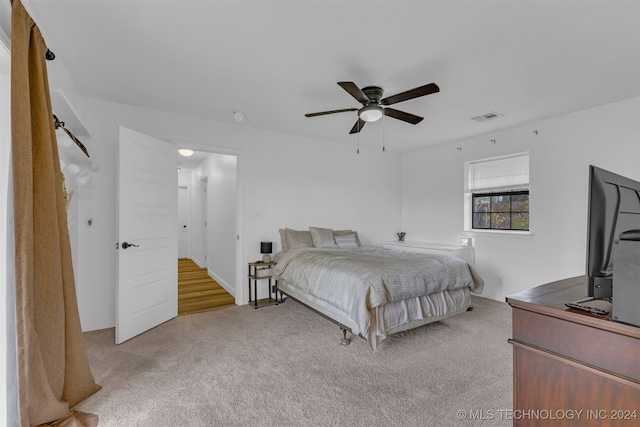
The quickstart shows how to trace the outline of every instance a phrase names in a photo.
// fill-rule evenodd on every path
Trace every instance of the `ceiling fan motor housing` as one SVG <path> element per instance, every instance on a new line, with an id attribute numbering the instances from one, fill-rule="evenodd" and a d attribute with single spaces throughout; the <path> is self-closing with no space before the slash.
<path id="1" fill-rule="evenodd" d="M 375 104 L 379 104 L 379 103 L 382 98 L 383 93 L 383 89 L 379 87 L 375 86 L 370 86 L 362 89 L 362 92 Z"/>

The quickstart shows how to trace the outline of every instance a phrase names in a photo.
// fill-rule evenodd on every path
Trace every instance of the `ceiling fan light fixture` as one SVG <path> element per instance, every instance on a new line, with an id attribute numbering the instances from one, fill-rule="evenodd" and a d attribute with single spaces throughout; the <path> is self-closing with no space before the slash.
<path id="1" fill-rule="evenodd" d="M 189 157 L 193 155 L 194 153 L 194 151 L 189 149 L 179 149 L 178 152 L 181 155 L 185 157 Z"/>
<path id="2" fill-rule="evenodd" d="M 383 108 L 377 105 L 367 105 L 358 111 L 359 118 L 367 122 L 373 122 L 379 120 L 383 115 Z"/>

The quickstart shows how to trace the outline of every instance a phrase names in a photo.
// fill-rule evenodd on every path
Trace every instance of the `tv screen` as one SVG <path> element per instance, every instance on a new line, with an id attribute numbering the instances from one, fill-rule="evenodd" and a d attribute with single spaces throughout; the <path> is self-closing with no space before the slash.
<path id="1" fill-rule="evenodd" d="M 640 182 L 627 178 L 591 165 L 589 175 L 588 229 L 587 238 L 587 258 L 588 296 L 599 299 L 612 298 L 612 282 L 614 273 L 613 256 L 613 247 L 622 232 L 640 229 Z"/>

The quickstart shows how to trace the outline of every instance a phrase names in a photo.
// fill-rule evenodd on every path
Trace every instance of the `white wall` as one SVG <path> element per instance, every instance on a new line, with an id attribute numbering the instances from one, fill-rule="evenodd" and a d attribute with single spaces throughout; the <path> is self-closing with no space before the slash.
<path id="1" fill-rule="evenodd" d="M 0 251 L 6 253 L 6 257 L 0 257 L 0 331 L 0 390 L 2 390 L 0 401 L 0 425 L 14 426 L 18 425 L 17 412 L 17 393 L 15 327 L 15 293 L 13 275 L 13 240 L 8 231 L 7 222 L 13 215 L 9 213 L 12 206 L 9 202 L 10 193 L 9 188 L 9 177 L 11 158 L 10 67 L 10 54 L 8 50 L 8 38 L 0 27 Z"/>
<path id="2" fill-rule="evenodd" d="M 237 186 L 237 156 L 233 155 L 213 153 L 193 170 L 190 184 L 192 205 L 191 232 L 192 237 L 190 251 L 192 258 L 200 267 L 208 269 L 209 274 L 230 293 L 236 297 L 236 242 Z M 204 182 L 205 176 L 207 188 L 206 201 L 207 223 L 206 232 L 203 224 Z M 205 238 L 207 242 L 207 251 L 206 258 L 203 252 Z"/>
<path id="3" fill-rule="evenodd" d="M 191 180 L 191 171 L 181 171 L 179 172 L 178 173 L 178 186 L 185 186 L 189 187 Z"/>
<path id="4" fill-rule="evenodd" d="M 588 175 L 588 165 L 592 164 L 640 181 L 640 97 L 627 100 L 457 141 L 406 154 L 403 158 L 403 181 L 402 226 L 409 239 L 458 245 L 462 236 L 473 237 L 476 254 L 476 267 L 486 282 L 484 295 L 503 301 L 505 296 L 525 289 L 552 281 L 584 274 L 585 270 Z M 520 236 L 463 231 L 464 162 L 525 151 L 530 151 L 530 198 L 531 202 L 530 225 L 533 236 Z M 477 125 L 491 127 L 491 122 Z"/>
<path id="5" fill-rule="evenodd" d="M 205 214 L 203 189 L 206 183 L 202 181 L 203 177 L 207 177 L 209 171 L 204 171 L 204 162 L 199 165 L 191 172 L 189 188 L 191 209 L 190 210 L 189 257 L 201 268 L 207 268 L 205 255 L 204 251 L 206 238 L 204 223 L 204 214 Z"/>
<path id="6" fill-rule="evenodd" d="M 236 265 L 235 261 L 236 255 L 235 249 L 236 243 L 236 214 L 237 206 L 236 202 L 237 186 L 237 156 L 213 154 L 206 159 L 208 208 L 207 213 L 207 266 L 209 274 L 213 277 L 233 295 L 237 296 L 241 294 L 236 292 Z M 248 253 L 252 252 L 252 242 L 247 242 Z M 236 303 L 245 303 L 241 299 Z"/>
<path id="7" fill-rule="evenodd" d="M 96 99 L 73 96 L 65 92 L 92 135 L 84 143 L 101 166 L 100 172 L 96 174 L 79 210 L 79 223 L 85 223 L 88 215 L 95 219 L 91 230 L 80 229 L 78 250 L 88 262 L 79 261 L 78 272 L 79 304 L 83 331 L 113 327 L 115 320 L 115 181 L 117 130 L 120 125 L 166 140 L 189 144 L 196 150 L 238 155 L 239 180 L 237 184 L 243 197 L 237 202 L 241 220 L 237 227 L 242 249 L 240 268 L 236 270 L 237 300 L 247 302 L 246 287 L 243 278 L 247 262 L 260 259 L 259 244 L 260 240 L 272 240 L 276 250 L 280 250 L 278 228 L 286 227 L 306 229 L 310 226 L 357 229 L 364 243 L 377 244 L 393 237 L 400 226 L 401 212 L 401 156 L 390 152 L 382 152 L 379 147 L 370 148 L 361 146 L 359 156 L 355 151 L 355 147 L 291 135 L 254 129 L 244 125 L 214 122 L 114 103 Z M 90 233 L 90 239 L 82 236 Z"/>

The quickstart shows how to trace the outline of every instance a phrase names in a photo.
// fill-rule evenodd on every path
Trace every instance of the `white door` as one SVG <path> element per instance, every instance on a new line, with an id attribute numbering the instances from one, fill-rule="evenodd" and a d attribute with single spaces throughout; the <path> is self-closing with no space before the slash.
<path id="1" fill-rule="evenodd" d="M 120 126 L 118 165 L 117 229 L 118 235 L 118 282 L 116 288 L 116 321 L 115 338 L 117 345 L 170 319 L 177 316 L 177 191 L 178 183 L 176 147 L 168 143 Z"/>
<path id="2" fill-rule="evenodd" d="M 177 232 L 178 238 L 178 258 L 188 258 L 188 228 L 187 230 L 188 222 L 189 203 L 188 192 L 188 187 L 180 186 L 178 189 L 178 222 L 177 224 L 178 228 Z"/>

